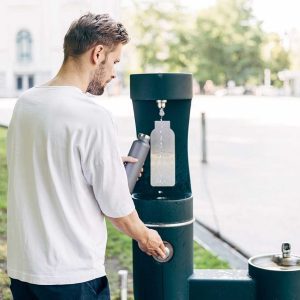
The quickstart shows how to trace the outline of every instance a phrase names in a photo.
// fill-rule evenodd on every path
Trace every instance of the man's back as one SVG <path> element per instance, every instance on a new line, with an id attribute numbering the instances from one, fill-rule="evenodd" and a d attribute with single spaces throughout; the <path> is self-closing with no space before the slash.
<path id="1" fill-rule="evenodd" d="M 85 281 L 105 275 L 104 260 L 106 241 L 106 231 L 103 213 L 112 217 L 119 217 L 127 215 L 135 209 L 129 193 L 125 173 L 117 145 L 115 130 L 109 112 L 95 104 L 92 98 L 81 92 L 78 88 L 69 86 L 42 86 L 27 91 L 17 102 L 9 129 L 7 151 L 9 176 L 8 197 L 8 273 L 10 277 L 36 284 L 65 284 Z"/>

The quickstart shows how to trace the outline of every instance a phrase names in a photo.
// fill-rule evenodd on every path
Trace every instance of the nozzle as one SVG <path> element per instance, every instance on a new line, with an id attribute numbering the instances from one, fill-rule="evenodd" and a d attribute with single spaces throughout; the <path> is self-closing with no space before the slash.
<path id="1" fill-rule="evenodd" d="M 166 106 L 167 100 L 156 100 L 158 107 L 160 110 L 162 108 L 163 110 Z"/>

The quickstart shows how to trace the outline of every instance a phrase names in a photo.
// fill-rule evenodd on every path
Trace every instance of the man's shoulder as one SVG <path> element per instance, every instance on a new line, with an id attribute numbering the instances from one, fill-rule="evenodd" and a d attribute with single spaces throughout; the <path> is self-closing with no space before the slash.
<path id="1" fill-rule="evenodd" d="M 19 95 L 18 100 L 22 100 L 27 98 L 31 96 L 31 95 L 35 93 L 36 88 L 34 87 L 31 88 L 24 91 Z"/>
<path id="2" fill-rule="evenodd" d="M 84 124 L 88 127 L 93 126 L 99 126 L 101 123 L 105 128 L 105 125 L 109 125 L 113 123 L 113 118 L 111 112 L 98 103 L 98 98 L 90 94 L 81 92 L 78 88 L 72 87 L 59 87 L 61 88 L 53 87 L 42 86 L 38 87 L 35 87 L 28 90 L 21 94 L 17 102 L 27 104 L 34 104 L 39 113 L 43 113 L 47 114 L 52 113 L 57 119 L 62 118 L 66 123 L 68 119 L 73 125 L 75 120 L 83 126 Z"/>
<path id="3" fill-rule="evenodd" d="M 92 97 L 91 97 L 88 95 L 83 94 L 82 97 L 83 102 L 84 100 L 84 105 L 88 114 L 85 116 L 92 121 L 97 121 L 95 122 L 104 121 L 112 120 L 112 115 L 110 111 L 97 102 L 97 100 Z"/>
<path id="4" fill-rule="evenodd" d="M 112 113 L 100 104 L 97 97 L 93 97 L 89 95 L 83 93 L 83 94 L 79 96 L 81 101 L 77 101 L 77 106 L 74 102 L 74 107 L 71 103 L 69 104 L 73 106 L 69 108 L 72 112 L 72 115 L 77 116 L 77 119 L 81 119 L 82 125 L 84 124 L 86 128 L 90 129 L 94 128 L 95 129 L 104 129 L 109 128 L 114 125 L 114 121 Z"/>

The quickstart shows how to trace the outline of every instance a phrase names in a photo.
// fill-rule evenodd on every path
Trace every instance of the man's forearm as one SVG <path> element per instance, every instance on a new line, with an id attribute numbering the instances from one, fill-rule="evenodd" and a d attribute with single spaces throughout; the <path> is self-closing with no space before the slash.
<path id="1" fill-rule="evenodd" d="M 146 243 L 148 238 L 148 229 L 140 219 L 136 211 L 136 210 L 127 216 L 119 218 L 114 218 L 108 217 L 115 227 L 117 227 L 120 231 L 129 236 L 133 239 L 137 241 L 142 243 Z"/>

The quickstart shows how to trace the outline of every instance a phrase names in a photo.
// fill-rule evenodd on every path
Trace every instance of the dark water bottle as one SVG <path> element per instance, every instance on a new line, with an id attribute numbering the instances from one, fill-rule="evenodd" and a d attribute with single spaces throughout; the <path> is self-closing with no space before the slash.
<path id="1" fill-rule="evenodd" d="M 149 152 L 150 147 L 149 140 L 150 142 L 150 138 L 148 135 L 141 133 L 138 134 L 138 139 L 134 141 L 132 145 L 128 154 L 128 156 L 130 156 L 138 159 L 138 161 L 134 163 L 130 163 L 128 162 L 125 167 L 128 179 L 128 182 L 130 193 L 132 193 L 139 175 L 146 159 Z"/>

